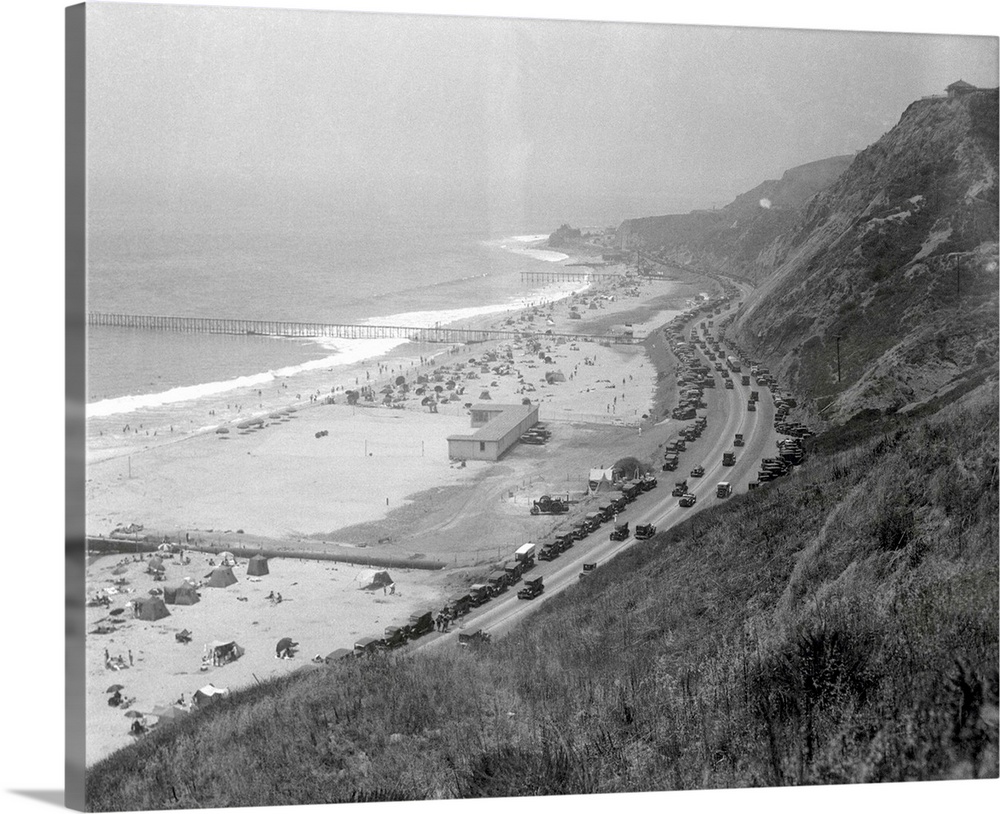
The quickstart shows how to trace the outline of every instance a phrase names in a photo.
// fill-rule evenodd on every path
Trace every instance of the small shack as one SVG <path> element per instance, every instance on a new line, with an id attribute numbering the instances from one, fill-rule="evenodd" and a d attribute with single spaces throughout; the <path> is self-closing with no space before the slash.
<path id="1" fill-rule="evenodd" d="M 977 87 L 961 79 L 947 86 L 946 91 L 949 98 L 952 98 L 974 92 L 979 89 Z"/>
<path id="2" fill-rule="evenodd" d="M 269 574 L 268 560 L 262 554 L 257 554 L 249 559 L 246 572 L 248 576 L 261 576 Z"/>

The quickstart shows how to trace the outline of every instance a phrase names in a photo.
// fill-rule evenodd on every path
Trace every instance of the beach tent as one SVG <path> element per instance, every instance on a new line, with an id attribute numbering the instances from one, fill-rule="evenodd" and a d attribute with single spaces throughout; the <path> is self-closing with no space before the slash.
<path id="1" fill-rule="evenodd" d="M 223 641 L 218 640 L 207 643 L 206 647 L 206 656 L 214 666 L 221 666 L 239 658 L 245 653 L 244 649 L 233 640 Z"/>
<path id="2" fill-rule="evenodd" d="M 152 573 L 165 572 L 165 567 L 162 561 L 159 557 L 152 557 L 147 564 L 147 571 Z"/>
<path id="3" fill-rule="evenodd" d="M 166 603 L 180 605 L 192 605 L 200 601 L 200 597 L 194 586 L 186 582 L 176 586 L 163 587 L 163 598 Z"/>
<path id="4" fill-rule="evenodd" d="M 260 576 L 269 574 L 268 560 L 260 554 L 251 557 L 248 563 L 246 572 L 248 576 Z"/>
<path id="5" fill-rule="evenodd" d="M 152 596 L 151 597 L 137 598 L 134 601 L 134 614 L 135 618 L 147 621 L 155 621 L 170 615 L 169 611 L 166 607 L 162 599 L 158 597 Z"/>
<path id="6" fill-rule="evenodd" d="M 606 469 L 598 468 L 596 469 L 591 469 L 588 478 L 588 484 L 591 491 L 605 491 L 610 490 L 615 478 L 615 471 L 611 468 Z"/>
<path id="7" fill-rule="evenodd" d="M 390 585 L 393 581 L 387 571 L 374 569 L 363 569 L 355 578 L 356 582 L 360 583 L 360 589 L 365 590 L 374 590 L 378 588 Z"/>
<path id="8" fill-rule="evenodd" d="M 565 382 L 566 378 L 565 374 L 560 371 L 550 371 L 545 374 L 546 383 L 550 384 L 556 382 Z"/>
<path id="9" fill-rule="evenodd" d="M 227 551 L 223 551 L 220 555 L 220 565 L 225 566 L 229 566 L 231 567 L 236 565 L 236 560 L 235 555 L 231 552 Z"/>
<path id="10" fill-rule="evenodd" d="M 188 711 L 176 706 L 168 706 L 164 705 L 155 707 L 149 714 L 158 718 L 160 723 L 171 722 L 185 718 L 190 714 Z"/>
<path id="11" fill-rule="evenodd" d="M 193 703 L 195 706 L 202 707 L 228 696 L 230 692 L 228 688 L 218 688 L 210 683 L 195 692 L 193 698 Z"/>
<path id="12" fill-rule="evenodd" d="M 491 396 L 489 392 L 490 391 L 485 390 L 481 392 L 479 399 L 482 400 L 491 400 Z"/>
<path id="13" fill-rule="evenodd" d="M 218 566 L 210 574 L 206 575 L 205 587 L 220 588 L 224 588 L 238 581 L 233 572 L 231 567 L 227 566 Z"/>

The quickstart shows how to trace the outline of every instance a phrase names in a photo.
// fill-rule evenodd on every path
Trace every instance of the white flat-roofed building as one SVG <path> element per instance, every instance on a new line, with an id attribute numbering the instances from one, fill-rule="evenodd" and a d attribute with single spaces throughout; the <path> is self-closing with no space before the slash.
<path id="1" fill-rule="evenodd" d="M 496 461 L 512 446 L 517 442 L 521 434 L 538 422 L 538 404 L 498 404 L 478 403 L 471 407 L 472 428 L 478 428 L 477 432 L 471 435 L 452 435 L 447 438 L 450 458 L 462 460 L 483 460 Z"/>

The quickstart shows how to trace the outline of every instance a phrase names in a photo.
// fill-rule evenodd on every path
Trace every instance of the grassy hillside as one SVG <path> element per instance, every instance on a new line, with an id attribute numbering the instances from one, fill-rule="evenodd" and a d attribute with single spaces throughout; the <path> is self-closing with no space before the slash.
<path id="1" fill-rule="evenodd" d="M 795 475 L 738 496 L 627 552 L 583 583 L 546 603 L 518 632 L 478 652 L 444 652 L 362 660 L 254 688 L 101 761 L 87 776 L 88 805 L 95 810 L 598 792 L 785 784 L 892 781 L 997 775 L 998 609 L 998 394 L 995 382 L 980 386 L 929 417 L 898 416 L 846 425 L 816 438 L 812 455 Z"/>

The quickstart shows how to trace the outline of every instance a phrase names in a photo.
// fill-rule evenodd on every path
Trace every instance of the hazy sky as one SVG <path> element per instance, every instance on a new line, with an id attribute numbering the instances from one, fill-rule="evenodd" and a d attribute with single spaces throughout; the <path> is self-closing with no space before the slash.
<path id="1" fill-rule="evenodd" d="M 500 220 L 518 211 L 608 209 L 629 217 L 727 203 L 735 195 L 798 164 L 864 148 L 893 126 L 909 103 L 960 78 L 981 86 L 997 85 L 996 38 L 382 15 L 304 11 L 108 4 L 88 4 L 88 93 L 90 169 L 93 188 L 147 196 L 221 187 L 259 194 L 323 195 L 365 209 L 375 201 L 423 199 L 486 202 Z"/>

